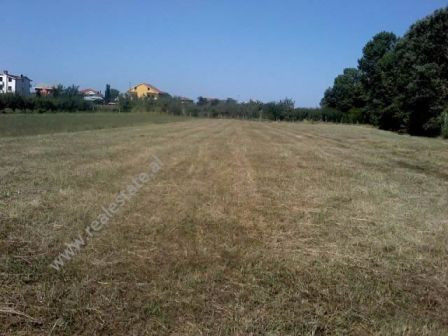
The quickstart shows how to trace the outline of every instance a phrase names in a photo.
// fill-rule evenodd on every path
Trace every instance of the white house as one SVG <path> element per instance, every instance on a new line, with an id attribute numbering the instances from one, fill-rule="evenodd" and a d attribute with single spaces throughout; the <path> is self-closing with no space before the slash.
<path id="1" fill-rule="evenodd" d="M 104 100 L 104 98 L 100 91 L 95 90 L 90 88 L 82 90 L 80 92 L 84 97 L 83 99 L 87 101 L 98 102 L 103 102 Z"/>
<path id="2" fill-rule="evenodd" d="M 6 70 L 0 73 L 0 93 L 14 93 L 26 96 L 30 95 L 31 80 L 27 77 L 23 75 L 18 76 L 10 74 Z"/>

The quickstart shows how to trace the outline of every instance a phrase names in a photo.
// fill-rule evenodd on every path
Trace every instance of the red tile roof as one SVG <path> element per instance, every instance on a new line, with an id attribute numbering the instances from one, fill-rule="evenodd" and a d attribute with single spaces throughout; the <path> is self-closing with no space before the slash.
<path id="1" fill-rule="evenodd" d="M 94 89 L 88 88 L 84 89 L 79 91 L 84 94 L 90 91 L 94 92 L 96 94 L 100 94 L 100 92 Z"/>
<path id="2" fill-rule="evenodd" d="M 136 86 L 137 87 L 141 85 L 144 85 L 150 88 L 158 93 L 162 93 L 163 92 L 154 86 L 150 84 L 146 83 L 141 83 L 136 85 L 135 85 L 129 90 L 133 90 Z"/>

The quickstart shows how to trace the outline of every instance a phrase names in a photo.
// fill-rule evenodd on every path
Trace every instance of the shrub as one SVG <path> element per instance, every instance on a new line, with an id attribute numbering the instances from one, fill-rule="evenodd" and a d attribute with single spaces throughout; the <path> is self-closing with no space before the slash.
<path id="1" fill-rule="evenodd" d="M 37 113 L 47 112 L 66 111 L 71 112 L 92 110 L 92 103 L 85 101 L 82 96 L 78 93 L 76 87 L 70 87 L 65 89 L 61 86 L 56 96 L 23 96 L 15 94 L 0 94 L 0 111 L 4 112 L 7 111 L 18 113 L 29 112 L 39 112 Z"/>

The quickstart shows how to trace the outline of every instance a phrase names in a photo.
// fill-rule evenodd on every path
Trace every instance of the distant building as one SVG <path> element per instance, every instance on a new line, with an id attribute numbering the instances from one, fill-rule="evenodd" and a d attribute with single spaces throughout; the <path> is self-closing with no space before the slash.
<path id="1" fill-rule="evenodd" d="M 54 94 L 55 86 L 51 85 L 39 84 L 34 87 L 34 91 L 37 96 L 46 96 Z"/>
<path id="2" fill-rule="evenodd" d="M 100 91 L 99 91 L 89 88 L 79 91 L 84 96 L 83 99 L 87 101 L 98 102 L 103 102 L 104 100 L 104 98 Z"/>
<path id="3" fill-rule="evenodd" d="M 156 100 L 159 96 L 164 94 L 165 93 L 161 91 L 152 85 L 145 83 L 141 83 L 129 89 L 128 92 L 129 93 L 139 98 L 146 97 L 152 97 Z"/>
<path id="4" fill-rule="evenodd" d="M 89 88 L 85 88 L 87 89 L 80 90 L 80 93 L 85 96 L 95 96 L 93 95 L 101 96 L 101 92 L 94 89 Z"/>
<path id="5" fill-rule="evenodd" d="M 13 93 L 26 96 L 30 95 L 31 79 L 23 75 L 18 76 L 10 74 L 5 69 L 0 75 L 0 93 Z"/>
<path id="6" fill-rule="evenodd" d="M 181 101 L 181 103 L 185 104 L 190 103 L 192 103 L 195 102 L 191 99 L 187 97 L 183 97 L 181 96 L 177 98 Z"/>
<path id="7" fill-rule="evenodd" d="M 220 101 L 221 100 L 217 98 L 205 97 L 200 96 L 199 98 L 198 96 L 198 105 L 217 105 Z"/>

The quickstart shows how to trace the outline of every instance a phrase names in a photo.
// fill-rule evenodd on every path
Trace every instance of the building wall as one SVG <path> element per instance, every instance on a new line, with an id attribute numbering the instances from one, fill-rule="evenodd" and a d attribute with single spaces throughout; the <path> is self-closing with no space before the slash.
<path id="1" fill-rule="evenodd" d="M 16 82 L 14 78 L 4 74 L 1 74 L 0 77 L 2 78 L 0 82 L 0 86 L 2 86 L 2 88 L 0 91 L 2 93 L 15 93 L 16 89 Z"/>
<path id="2" fill-rule="evenodd" d="M 156 98 L 159 94 L 159 92 L 144 84 L 141 84 L 134 87 L 130 90 L 129 91 L 134 94 L 135 94 L 140 98 L 146 96 L 156 96 Z"/>
<path id="3" fill-rule="evenodd" d="M 0 75 L 0 93 L 5 93 L 5 75 L 1 74 Z"/>
<path id="4" fill-rule="evenodd" d="M 43 87 L 44 88 L 38 87 L 35 88 L 35 92 L 37 95 L 44 96 L 48 96 L 52 94 L 54 90 L 53 88 L 49 88 Z"/>
<path id="5" fill-rule="evenodd" d="M 26 96 L 30 94 L 30 80 L 26 78 L 22 77 L 23 78 L 17 78 L 4 74 L 0 74 L 0 93 L 15 93 L 23 95 L 27 95 Z"/>
<path id="6" fill-rule="evenodd" d="M 16 85 L 15 90 L 17 94 L 23 95 L 27 96 L 30 95 L 30 81 L 26 78 L 22 77 L 15 80 Z"/>

